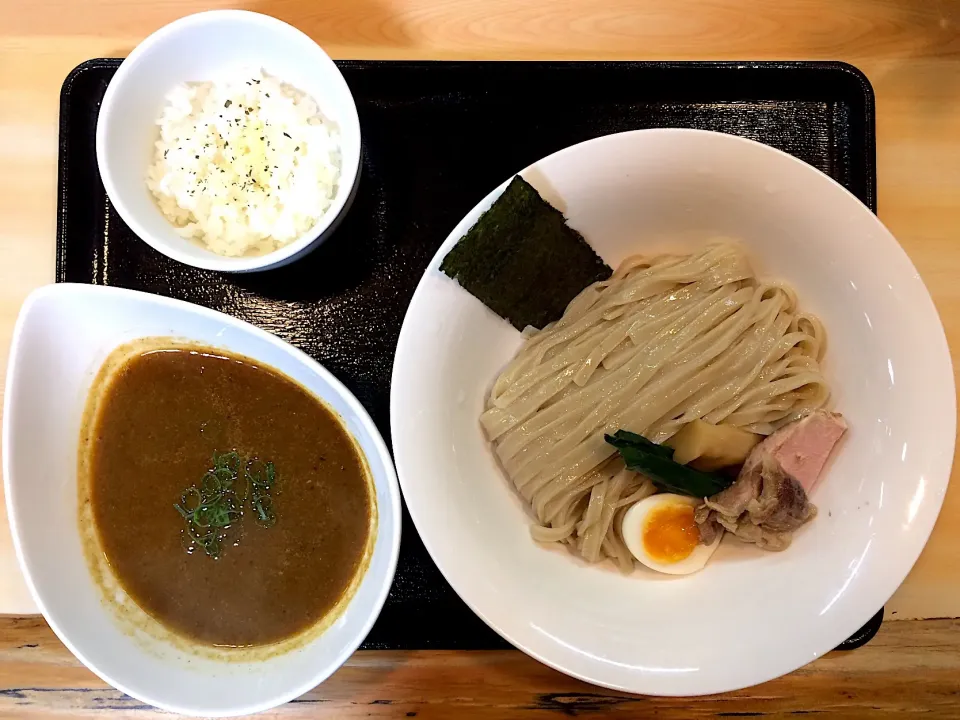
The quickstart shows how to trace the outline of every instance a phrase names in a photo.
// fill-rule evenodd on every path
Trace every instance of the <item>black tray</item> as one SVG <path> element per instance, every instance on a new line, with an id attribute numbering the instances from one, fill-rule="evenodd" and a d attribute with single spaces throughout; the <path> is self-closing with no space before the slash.
<path id="1" fill-rule="evenodd" d="M 66 78 L 61 97 L 57 281 L 119 286 L 175 297 L 223 311 L 264 328 L 307 352 L 342 380 L 367 408 L 389 444 L 389 376 L 402 319 L 418 280 L 438 246 L 467 211 L 492 188 L 537 159 L 569 145 L 608 133 L 649 127 L 693 127 L 750 137 L 790 153 L 831 175 L 876 212 L 874 114 L 873 92 L 866 78 L 852 66 L 836 63 L 694 63 L 338 62 L 355 97 L 363 133 L 362 174 L 355 203 L 335 235 L 311 255 L 286 268 L 253 275 L 229 275 L 189 268 L 162 256 L 134 236 L 111 208 L 98 175 L 94 142 L 97 115 L 103 94 L 120 61 L 107 59 L 83 63 Z M 499 648 L 507 644 L 468 609 L 437 570 L 404 510 L 402 544 L 396 578 L 380 617 L 363 646 L 367 648 Z M 841 648 L 861 646 L 877 632 L 882 611 Z"/>

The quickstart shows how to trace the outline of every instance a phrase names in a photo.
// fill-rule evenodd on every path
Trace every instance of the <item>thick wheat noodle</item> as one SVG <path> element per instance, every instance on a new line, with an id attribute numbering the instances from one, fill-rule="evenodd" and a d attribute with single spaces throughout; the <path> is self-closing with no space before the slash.
<path id="1" fill-rule="evenodd" d="M 619 534 L 620 519 L 630 505 L 656 492 L 652 482 L 628 470 L 602 436 L 623 427 L 662 443 L 694 419 L 734 425 L 763 435 L 828 401 L 829 389 L 819 369 L 827 341 L 819 319 L 798 309 L 796 293 L 788 285 L 758 281 L 741 246 L 730 242 L 715 242 L 690 255 L 633 256 L 624 261 L 609 279 L 589 286 L 572 301 L 561 319 L 539 331 L 528 329 L 524 347 L 496 379 L 480 421 L 510 479 L 538 517 L 531 534 L 538 541 L 563 543 L 590 563 L 610 558 L 625 572 L 633 568 L 632 558 Z"/>

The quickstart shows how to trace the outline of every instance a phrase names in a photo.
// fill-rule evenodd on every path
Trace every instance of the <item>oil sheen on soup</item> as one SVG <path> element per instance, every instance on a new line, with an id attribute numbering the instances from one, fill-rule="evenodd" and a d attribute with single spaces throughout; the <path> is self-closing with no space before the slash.
<path id="1" fill-rule="evenodd" d="M 215 349 L 171 344 L 134 352 L 101 380 L 95 413 L 89 414 L 81 454 L 81 475 L 100 547 L 115 577 L 139 607 L 168 629 L 205 645 L 240 647 L 264 645 L 290 638 L 317 624 L 335 609 L 364 564 L 375 514 L 372 486 L 363 457 L 336 415 L 308 391 L 275 370 Z"/>

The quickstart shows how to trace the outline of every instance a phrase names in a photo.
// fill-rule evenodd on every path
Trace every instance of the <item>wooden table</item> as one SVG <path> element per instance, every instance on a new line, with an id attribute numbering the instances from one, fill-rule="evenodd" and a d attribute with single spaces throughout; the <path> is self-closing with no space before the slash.
<path id="1" fill-rule="evenodd" d="M 960 348 L 960 45 L 960 0 L 433 0 L 248 0 L 204 2 L 193 0 L 0 0 L 0 331 L 0 362 L 3 366 L 16 313 L 27 292 L 53 279 L 56 199 L 57 114 L 60 83 L 73 66 L 93 56 L 123 56 L 146 34 L 183 14 L 218 7 L 242 7 L 275 15 L 303 29 L 337 58 L 408 59 L 841 59 L 861 67 L 873 84 L 877 99 L 879 214 L 906 249 L 933 294 L 955 356 Z M 837 714 L 926 710 L 928 718 L 960 716 L 960 622 L 933 618 L 960 618 L 960 487 L 954 482 L 930 542 L 914 570 L 888 605 L 888 618 L 925 620 L 886 623 L 877 638 L 861 651 L 829 655 L 787 677 L 744 692 L 694 701 L 624 698 L 566 678 L 513 651 L 486 653 L 359 653 L 326 684 L 275 714 L 279 717 L 496 717 L 602 713 L 630 717 L 657 713 L 667 717 L 772 714 L 801 710 Z M 93 710 L 146 717 L 139 704 L 107 688 L 74 660 L 38 618 L 0 617 L 0 717 L 86 716 Z M 0 613 L 25 616 L 36 611 L 16 570 L 5 519 L 0 509 Z"/>

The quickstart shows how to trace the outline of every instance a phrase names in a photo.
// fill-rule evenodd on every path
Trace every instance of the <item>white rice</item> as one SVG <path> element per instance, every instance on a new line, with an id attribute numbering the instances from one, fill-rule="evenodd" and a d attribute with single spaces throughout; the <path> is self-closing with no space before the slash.
<path id="1" fill-rule="evenodd" d="M 163 213 L 184 237 L 197 240 L 217 254 L 227 256 L 260 255 L 278 249 L 312 228 L 329 208 L 336 193 L 340 174 L 340 138 L 336 127 L 321 115 L 313 98 L 258 70 L 241 72 L 217 82 L 205 82 L 178 86 L 169 95 L 159 122 L 160 136 L 146 182 Z"/>

